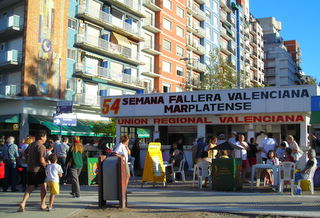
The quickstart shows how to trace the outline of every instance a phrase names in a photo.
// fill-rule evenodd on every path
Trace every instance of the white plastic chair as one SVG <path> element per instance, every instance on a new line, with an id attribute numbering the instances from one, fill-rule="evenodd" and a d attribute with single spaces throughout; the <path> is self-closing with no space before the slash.
<path id="1" fill-rule="evenodd" d="M 314 194 L 314 188 L 313 179 L 315 172 L 317 168 L 317 166 L 316 166 L 312 168 L 310 172 L 310 177 L 307 179 L 302 179 L 308 181 L 309 185 L 309 189 L 312 195 Z M 298 186 L 301 187 L 301 181 L 303 180 L 299 180 L 298 182 Z"/>
<path id="2" fill-rule="evenodd" d="M 183 182 L 185 182 L 185 174 L 184 169 L 185 161 L 187 160 L 183 159 L 182 159 L 179 165 L 179 169 L 177 171 L 173 171 L 173 182 L 175 182 L 176 174 L 179 173 L 180 173 L 182 178 Z"/>
<path id="3" fill-rule="evenodd" d="M 197 164 L 198 170 L 198 186 L 201 190 L 202 188 L 203 179 L 204 179 L 208 178 L 206 179 L 210 180 L 210 163 L 205 161 L 201 161 L 201 162 Z"/>
<path id="4" fill-rule="evenodd" d="M 293 195 L 294 191 L 294 180 L 295 168 L 295 164 L 292 162 L 281 162 L 279 166 L 279 192 L 283 192 L 284 184 L 285 181 L 289 181 L 291 186 L 291 195 Z"/>
<path id="5" fill-rule="evenodd" d="M 197 164 L 194 164 L 193 171 L 193 176 L 192 187 L 194 187 L 194 186 L 196 175 L 200 175 L 199 174 L 198 170 L 199 172 L 199 168 Z"/>

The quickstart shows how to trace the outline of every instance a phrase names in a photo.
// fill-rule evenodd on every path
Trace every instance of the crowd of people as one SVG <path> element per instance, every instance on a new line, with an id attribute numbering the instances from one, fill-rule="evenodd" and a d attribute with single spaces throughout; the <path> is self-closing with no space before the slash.
<path id="1" fill-rule="evenodd" d="M 7 138 L 6 142 L 3 146 L 2 153 L 2 158 L 5 165 L 5 175 L 3 187 L 3 191 L 6 193 L 11 185 L 11 192 L 21 191 L 17 189 L 17 178 L 18 169 L 21 169 L 21 178 L 22 190 L 24 193 L 23 199 L 17 211 L 22 212 L 25 210 L 26 202 L 35 188 L 40 187 L 41 204 L 40 209 L 50 211 L 52 210 L 55 196 L 59 194 L 60 188 L 60 184 L 65 184 L 68 176 L 71 183 L 71 196 L 75 198 L 80 198 L 80 188 L 79 177 L 83 164 L 83 146 L 78 136 L 74 137 L 71 144 L 69 144 L 69 138 L 64 136 L 61 140 L 58 136 L 55 140 L 51 139 L 47 139 L 47 135 L 46 131 L 41 130 L 34 136 L 29 136 L 18 146 L 15 142 L 15 138 L 11 136 Z M 46 196 L 48 190 L 50 194 L 49 205 L 46 205 Z"/>
<path id="2" fill-rule="evenodd" d="M 246 182 L 246 173 L 251 171 L 254 164 L 261 163 L 278 165 L 282 162 L 287 161 L 297 163 L 304 153 L 292 135 L 289 135 L 281 140 L 279 145 L 271 133 L 266 134 L 263 130 L 256 138 L 250 138 L 249 142 L 245 141 L 245 134 L 238 134 L 234 131 L 232 131 L 228 139 L 222 134 L 210 138 L 208 144 L 205 143 L 205 139 L 203 137 L 196 140 L 193 146 L 192 151 L 193 162 L 196 164 L 200 161 L 210 161 L 215 158 L 238 158 L 242 159 L 242 182 Z M 310 133 L 310 148 L 308 155 L 309 160 L 305 168 L 300 170 L 299 176 L 296 176 L 296 180 L 301 179 L 308 179 L 311 170 L 315 169 L 317 165 L 316 155 L 314 147 L 320 145 L 320 140 Z M 233 145 L 239 147 L 233 151 L 229 150 L 216 150 L 213 148 L 225 142 L 228 142 Z M 273 173 L 271 169 L 265 169 L 261 176 L 265 177 L 267 184 L 273 186 Z"/>

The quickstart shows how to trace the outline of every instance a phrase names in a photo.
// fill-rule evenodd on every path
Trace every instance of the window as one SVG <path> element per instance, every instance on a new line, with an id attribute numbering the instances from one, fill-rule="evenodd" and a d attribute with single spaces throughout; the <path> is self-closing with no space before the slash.
<path id="1" fill-rule="evenodd" d="M 181 7 L 177 6 L 177 9 L 176 13 L 179 17 L 184 18 L 184 11 Z"/>
<path id="2" fill-rule="evenodd" d="M 144 72 L 153 72 L 153 61 L 152 57 L 146 56 L 144 56 L 144 60 L 143 61 L 145 62 L 145 66 L 144 64 L 143 67 Z"/>
<path id="3" fill-rule="evenodd" d="M 69 18 L 68 21 L 68 27 L 72 29 L 76 30 L 76 20 Z"/>
<path id="4" fill-rule="evenodd" d="M 216 1 L 213 1 L 213 9 L 214 13 L 218 14 L 216 13 L 220 12 L 218 10 L 218 5 Z"/>
<path id="5" fill-rule="evenodd" d="M 171 88 L 170 84 L 163 84 L 163 93 L 166 93 L 171 91 L 171 89 L 170 86 Z"/>
<path id="6" fill-rule="evenodd" d="M 172 29 L 172 22 L 164 18 L 163 21 L 163 27 L 166 29 L 171 31 Z"/>
<path id="7" fill-rule="evenodd" d="M 176 49 L 176 55 L 182 57 L 184 57 L 184 48 L 183 48 L 179 46 L 177 46 Z"/>
<path id="8" fill-rule="evenodd" d="M 163 61 L 163 70 L 164 72 L 168 72 L 171 73 L 172 72 L 171 69 L 171 63 L 167 61 Z"/>
<path id="9" fill-rule="evenodd" d="M 213 21 L 214 28 L 216 29 L 220 28 L 218 26 L 219 22 L 217 16 L 214 16 Z"/>
<path id="10" fill-rule="evenodd" d="M 176 26 L 176 34 L 180 37 L 184 37 L 184 29 L 178 26 Z"/>
<path id="11" fill-rule="evenodd" d="M 172 1 L 170 0 L 164 0 L 164 4 L 163 2 L 165 8 L 170 9 L 168 10 L 172 10 Z"/>
<path id="12" fill-rule="evenodd" d="M 218 39 L 218 35 L 216 31 L 214 31 L 213 36 L 213 43 L 216 45 L 218 45 L 219 41 Z"/>
<path id="13" fill-rule="evenodd" d="M 184 76 L 184 68 L 179 66 L 177 66 L 176 69 L 177 75 L 180 76 Z"/>
<path id="14" fill-rule="evenodd" d="M 171 51 L 171 42 L 167 40 L 163 40 L 163 48 L 168 51 Z"/>
<path id="15" fill-rule="evenodd" d="M 75 60 L 76 58 L 76 50 L 74 49 L 69 49 L 68 47 L 67 52 L 67 58 Z"/>

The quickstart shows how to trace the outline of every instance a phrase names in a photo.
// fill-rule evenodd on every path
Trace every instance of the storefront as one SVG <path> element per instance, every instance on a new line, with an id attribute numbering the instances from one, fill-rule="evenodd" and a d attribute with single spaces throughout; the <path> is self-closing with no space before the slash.
<path id="1" fill-rule="evenodd" d="M 245 134 L 247 138 L 254 137 L 262 130 L 272 133 L 279 142 L 282 136 L 286 136 L 290 134 L 295 136 L 301 147 L 307 146 L 307 134 L 309 130 L 311 109 L 311 96 L 317 96 L 319 92 L 318 86 L 292 86 L 290 87 L 276 87 L 245 89 L 201 91 L 142 95 L 121 96 L 103 97 L 102 102 L 101 115 L 107 117 L 113 117 L 117 118 L 117 142 L 121 134 L 125 134 L 131 131 L 133 133 L 139 128 L 147 129 L 150 134 L 150 140 L 160 139 L 163 144 L 169 145 L 182 139 L 184 145 L 192 145 L 193 141 L 198 137 L 205 137 L 207 138 L 224 133 L 228 139 L 232 131 Z"/>

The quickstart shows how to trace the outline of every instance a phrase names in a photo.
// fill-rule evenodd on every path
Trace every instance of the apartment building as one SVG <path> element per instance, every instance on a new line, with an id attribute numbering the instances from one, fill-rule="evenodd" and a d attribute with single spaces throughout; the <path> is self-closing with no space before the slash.
<path id="1" fill-rule="evenodd" d="M 253 16 L 251 13 L 248 18 L 248 28 L 246 28 L 248 31 L 245 36 L 246 38 L 246 53 L 245 64 L 246 68 L 245 72 L 247 73 L 246 77 L 247 81 L 247 87 L 259 87 L 263 86 L 264 82 L 264 62 L 263 57 L 264 59 L 263 42 L 263 32 L 261 26 Z"/>
<path id="2" fill-rule="evenodd" d="M 100 96 L 111 95 L 134 94 L 144 89 L 143 84 L 140 79 L 141 67 L 144 63 L 141 57 L 141 42 L 145 40 L 142 34 L 142 18 L 145 17 L 143 13 L 141 0 L 121 0 L 107 1 L 89 0 L 70 0 L 68 26 L 67 70 L 68 92 L 67 99 L 73 100 L 81 105 L 100 107 Z"/>
<path id="3" fill-rule="evenodd" d="M 81 42 L 75 38 L 70 39 L 70 33 L 67 32 L 68 25 L 78 30 L 78 22 L 72 22 L 68 17 L 69 1 L 61 0 L 39 0 L 35 1 L 15 0 L 2 0 L 0 3 L 0 102 L 0 134 L 5 136 L 12 135 L 23 138 L 34 130 L 41 129 L 45 129 L 51 134 L 59 134 L 60 130 L 59 126 L 53 124 L 53 116 L 56 112 L 56 108 L 57 102 L 65 99 L 74 100 L 73 112 L 75 113 L 78 119 L 78 125 L 75 127 L 62 127 L 62 134 L 67 135 L 80 135 L 84 136 L 95 135 L 91 129 L 80 120 L 106 120 L 97 115 L 98 108 L 90 109 L 81 107 L 82 98 L 74 98 L 69 89 L 72 84 L 72 78 L 77 72 L 68 70 L 78 65 L 71 66 L 70 63 L 77 58 L 81 59 L 84 55 L 75 49 L 69 51 L 73 44 L 72 40 Z M 83 86 L 82 88 L 89 92 L 94 92 L 94 90 Z M 93 66 L 91 70 L 93 74 L 99 72 Z M 92 44 L 88 43 L 87 46 L 93 49 Z M 101 43 L 98 39 L 94 38 L 93 41 Z M 131 62 L 136 63 L 135 57 Z M 72 91 L 78 93 L 76 89 Z M 92 105 L 96 102 L 91 101 Z"/>
<path id="4" fill-rule="evenodd" d="M 288 51 L 280 34 L 282 27 L 281 22 L 277 21 L 274 17 L 270 17 L 266 18 L 257 19 L 263 29 L 264 41 L 264 55 L 265 61 L 264 65 L 265 71 L 265 84 L 271 86 L 288 86 L 292 85 L 301 84 L 299 68 L 296 62 Z"/>

